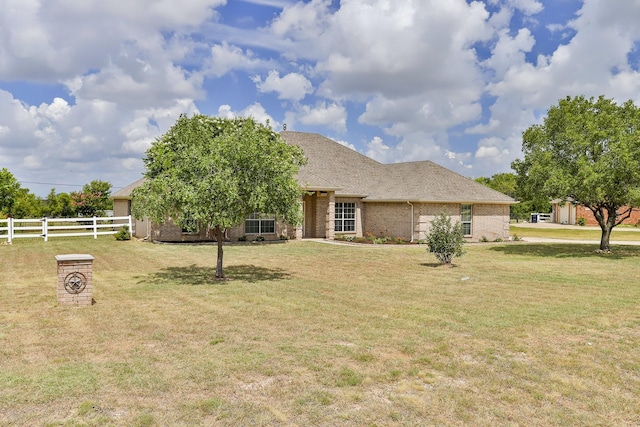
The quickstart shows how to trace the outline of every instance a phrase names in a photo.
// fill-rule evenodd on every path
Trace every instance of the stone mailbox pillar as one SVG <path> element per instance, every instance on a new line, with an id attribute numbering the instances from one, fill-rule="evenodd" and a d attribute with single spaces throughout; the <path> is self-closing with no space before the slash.
<path id="1" fill-rule="evenodd" d="M 92 266 L 94 257 L 87 254 L 67 254 L 56 256 L 57 266 L 57 297 L 59 305 L 68 306 L 90 306 L 92 303 Z"/>

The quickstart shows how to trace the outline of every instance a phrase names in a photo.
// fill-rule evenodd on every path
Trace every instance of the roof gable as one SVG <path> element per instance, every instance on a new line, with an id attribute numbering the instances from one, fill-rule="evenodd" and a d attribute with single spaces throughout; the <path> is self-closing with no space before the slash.
<path id="1" fill-rule="evenodd" d="M 302 186 L 311 189 L 319 189 L 326 185 L 327 189 L 336 189 L 337 196 L 357 195 L 365 197 L 365 201 L 463 202 L 516 203 L 512 198 L 430 161 L 409 162 L 389 164 L 382 164 L 332 140 L 318 134 L 286 131 L 281 133 L 286 143 L 301 146 L 309 163 L 301 168 L 298 177 Z"/>
<path id="2" fill-rule="evenodd" d="M 407 162 L 390 164 L 382 164 L 360 153 L 321 135 L 313 133 L 283 131 L 281 134 L 286 143 L 302 148 L 308 163 L 300 168 L 297 179 L 304 189 L 316 191 L 335 191 L 337 196 L 353 196 L 362 197 L 364 201 L 403 201 L 418 202 L 487 203 L 510 204 L 517 202 L 512 198 L 430 161 Z M 144 177 L 122 189 L 112 195 L 112 199 L 130 199 L 132 190 L 144 182 Z"/>

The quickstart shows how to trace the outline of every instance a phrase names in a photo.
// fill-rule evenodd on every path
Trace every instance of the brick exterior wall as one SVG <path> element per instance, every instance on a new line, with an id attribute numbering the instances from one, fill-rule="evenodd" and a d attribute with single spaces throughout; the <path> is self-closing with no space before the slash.
<path id="1" fill-rule="evenodd" d="M 599 225 L 593 214 L 591 210 L 581 205 L 576 205 L 576 220 L 581 217 L 584 217 L 586 221 L 586 225 L 595 226 Z M 624 221 L 623 220 L 623 224 L 632 225 L 640 225 L 640 209 L 633 209 L 631 216 Z M 626 210 L 626 208 L 623 208 L 618 211 L 619 212 Z"/>
<path id="2" fill-rule="evenodd" d="M 390 203 L 374 202 L 364 202 L 359 198 L 334 197 L 334 192 L 329 192 L 320 194 L 316 192 L 304 197 L 304 235 L 301 228 L 297 228 L 276 220 L 275 233 L 261 235 L 267 240 L 278 240 L 282 235 L 292 239 L 304 237 L 309 238 L 334 238 L 335 234 L 333 216 L 335 212 L 335 203 L 356 203 L 356 232 L 341 232 L 336 234 L 351 235 L 359 237 L 369 234 L 379 237 L 403 238 L 408 241 L 424 239 L 432 220 L 444 210 L 450 214 L 454 222 L 460 220 L 460 204 L 413 203 L 413 218 L 411 205 L 405 202 Z M 506 241 L 509 237 L 509 205 L 475 204 L 472 207 L 472 235 L 468 237 L 468 241 L 478 241 L 484 238 L 492 241 L 500 238 Z M 151 226 L 151 239 L 170 242 L 190 242 L 212 240 L 216 239 L 213 231 L 202 230 L 195 234 L 185 233 L 170 221 L 164 224 Z M 245 233 L 245 224 L 243 223 L 226 231 L 226 238 L 234 242 L 243 236 L 251 241 L 257 235 Z M 121 201 L 117 200 L 113 209 L 122 209 Z M 143 221 L 141 226 L 136 222 L 136 230 L 143 229 L 147 226 Z"/>
<path id="3" fill-rule="evenodd" d="M 414 241 L 424 239 L 426 234 L 429 230 L 430 224 L 443 210 L 451 216 L 453 222 L 460 221 L 460 204 L 413 203 L 413 234 L 411 228 L 411 206 L 406 203 L 365 203 L 364 224 L 364 232 L 379 237 L 400 237 L 410 241 L 413 236 Z M 493 241 L 499 238 L 503 240 L 509 240 L 509 205 L 481 204 L 472 204 L 472 235 L 468 237 L 468 241 L 479 241 L 483 238 Z"/>
<path id="4" fill-rule="evenodd" d="M 472 227 L 472 241 L 478 241 L 484 237 L 491 241 L 498 239 L 508 240 L 510 235 L 510 209 L 509 205 L 479 204 L 474 204 L 472 207 L 473 218 Z"/>
<path id="5" fill-rule="evenodd" d="M 363 230 L 365 234 L 369 234 L 380 237 L 402 238 L 406 240 L 411 240 L 411 206 L 406 203 L 385 203 L 370 202 L 364 203 L 363 224 Z"/>
<path id="6" fill-rule="evenodd" d="M 328 230 L 327 217 L 330 206 L 331 195 L 325 192 L 323 193 L 315 192 L 312 194 L 304 196 L 304 237 L 311 238 L 326 238 Z M 333 205 L 333 209 L 335 209 L 335 205 Z"/>

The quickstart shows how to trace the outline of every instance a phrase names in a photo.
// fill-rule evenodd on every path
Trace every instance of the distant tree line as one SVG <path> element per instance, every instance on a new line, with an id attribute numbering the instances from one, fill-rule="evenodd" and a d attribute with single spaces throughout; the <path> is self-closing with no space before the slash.
<path id="1" fill-rule="evenodd" d="M 113 202 L 110 198 L 112 185 L 107 181 L 95 180 L 83 186 L 81 191 L 76 191 L 69 193 L 57 193 L 53 187 L 47 197 L 43 198 L 31 193 L 29 189 L 21 187 L 20 183 L 8 169 L 4 168 L 0 170 L 0 218 L 11 216 L 15 218 L 39 218 L 44 217 L 55 218 L 105 216 L 105 211 L 113 209 Z"/>
<path id="2" fill-rule="evenodd" d="M 479 177 L 474 180 L 493 189 L 511 197 L 518 201 L 519 203 L 511 205 L 510 210 L 510 218 L 517 221 L 529 219 L 531 213 L 547 213 L 551 212 L 550 199 L 526 197 L 518 188 L 517 183 L 517 176 L 513 173 L 499 173 L 489 177 Z"/>

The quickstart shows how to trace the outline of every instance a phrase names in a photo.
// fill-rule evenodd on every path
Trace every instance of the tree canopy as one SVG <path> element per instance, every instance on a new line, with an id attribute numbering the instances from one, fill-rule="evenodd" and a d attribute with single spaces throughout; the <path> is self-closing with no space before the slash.
<path id="1" fill-rule="evenodd" d="M 632 208 L 640 206 L 640 111 L 631 100 L 621 104 L 601 96 L 597 99 L 578 96 L 563 99 L 549 109 L 543 123 L 531 126 L 523 134 L 523 147 L 524 159 L 513 161 L 512 168 L 516 171 L 518 188 L 530 198 L 560 199 L 583 205 L 592 211 L 602 230 L 600 250 L 608 252 L 611 230 L 631 215 Z"/>
<path id="2" fill-rule="evenodd" d="M 113 203 L 110 197 L 112 187 L 110 182 L 99 180 L 94 180 L 89 183 L 84 185 L 81 192 L 71 192 L 72 203 L 77 213 L 85 217 L 96 216 L 104 216 L 105 211 L 112 208 Z"/>
<path id="3" fill-rule="evenodd" d="M 162 223 L 169 219 L 184 228 L 191 229 L 204 226 L 214 230 L 218 243 L 218 260 L 216 268 L 216 278 L 223 278 L 222 263 L 222 243 L 224 230 L 241 223 L 252 213 L 269 213 L 290 224 L 299 224 L 302 219 L 300 203 L 302 191 L 295 177 L 299 167 L 304 163 L 304 154 L 300 148 L 286 144 L 278 133 L 250 118 L 226 119 L 201 115 L 189 117 L 182 114 L 168 132 L 154 142 L 145 157 L 145 182 L 133 191 L 133 214 L 137 217 L 148 216 L 153 222 Z"/>
<path id="4" fill-rule="evenodd" d="M 20 194 L 21 185 L 20 184 L 13 174 L 7 168 L 2 168 L 0 171 L 0 215 L 5 215 L 13 213 L 14 206 Z"/>
<path id="5" fill-rule="evenodd" d="M 548 199 L 536 200 L 527 199 L 526 195 L 521 194 L 518 188 L 516 175 L 513 173 L 499 173 L 493 175 L 489 178 L 483 177 L 476 178 L 475 181 L 495 190 L 507 195 L 519 201 L 519 203 L 510 205 L 510 216 L 512 219 L 519 220 L 527 219 L 531 213 L 535 212 L 546 213 L 551 211 L 551 205 Z"/>
<path id="6" fill-rule="evenodd" d="M 26 188 L 22 188 L 19 182 L 8 169 L 4 168 L 0 170 L 0 219 L 10 215 L 15 218 L 38 218 L 44 216 L 51 218 L 74 217 L 80 214 L 84 216 L 103 216 L 105 211 L 112 208 L 114 202 L 110 199 L 111 189 L 111 183 L 104 181 L 96 180 L 84 185 L 81 192 L 63 193 L 56 193 L 53 187 L 45 200 L 32 193 Z"/>

